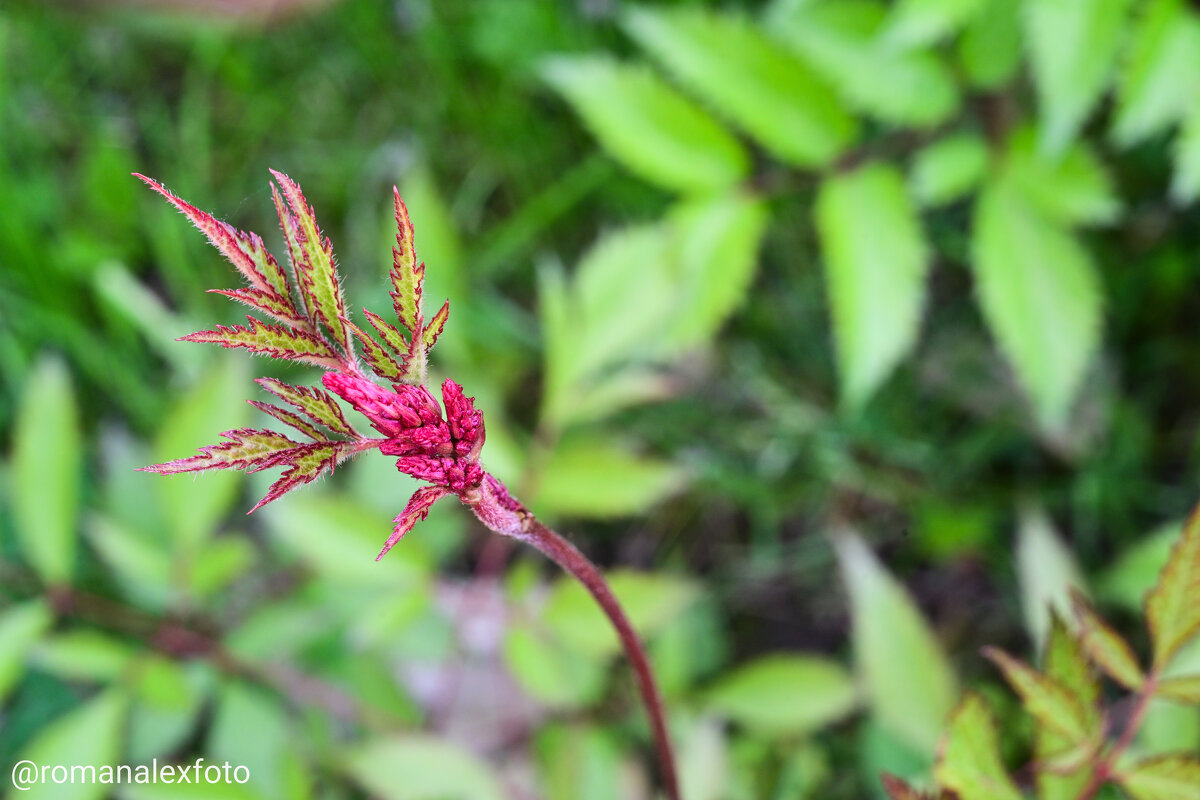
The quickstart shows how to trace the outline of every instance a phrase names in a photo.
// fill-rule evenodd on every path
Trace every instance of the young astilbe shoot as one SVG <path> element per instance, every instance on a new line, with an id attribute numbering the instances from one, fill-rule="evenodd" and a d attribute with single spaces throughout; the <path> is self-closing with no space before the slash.
<path id="1" fill-rule="evenodd" d="M 668 798 L 678 800 L 677 780 L 661 700 L 642 646 L 599 570 L 570 543 L 538 521 L 479 461 L 485 438 L 484 418 L 454 380 L 446 379 L 440 388 L 441 404 L 426 387 L 428 356 L 449 318 L 449 300 L 427 321 L 423 311 L 424 264 L 417 260 L 412 222 L 397 189 L 393 189 L 397 234 L 389 278 L 397 326 L 365 308 L 363 312 L 371 333 L 350 321 L 331 248 L 298 184 L 274 169 L 272 192 L 287 251 L 287 270 L 280 265 L 257 234 L 242 232 L 174 195 L 155 180 L 136 175 L 186 216 L 239 271 L 247 285 L 237 289 L 211 290 L 245 304 L 264 318 L 247 315 L 248 325 L 221 326 L 182 337 L 181 341 L 208 342 L 322 368 L 321 388 L 293 385 L 268 377 L 256 381 L 276 401 L 249 400 L 251 404 L 300 434 L 244 428 L 222 432 L 225 441 L 201 448 L 198 455 L 142 468 L 160 475 L 233 468 L 251 472 L 283 467 L 283 472 L 251 512 L 312 481 L 352 457 L 373 449 L 395 458 L 398 470 L 428 484 L 417 489 L 399 514 L 376 560 L 385 556 L 441 498 L 454 494 L 491 530 L 532 544 L 582 582 L 597 600 L 615 627 L 634 669 L 653 729 L 661 776 Z M 349 422 L 336 397 L 364 416 L 377 436 L 364 435 Z"/>

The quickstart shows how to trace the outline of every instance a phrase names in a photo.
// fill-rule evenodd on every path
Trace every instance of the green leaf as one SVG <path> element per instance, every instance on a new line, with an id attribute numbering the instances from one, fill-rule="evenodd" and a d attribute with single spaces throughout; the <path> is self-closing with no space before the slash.
<path id="1" fill-rule="evenodd" d="M 958 110 L 960 99 L 953 76 L 936 53 L 923 50 L 899 51 L 880 42 L 887 9 L 883 4 L 869 0 L 839 0 L 834 3 L 802 3 L 778 4 L 768 23 L 769 30 L 830 80 L 847 104 L 888 124 L 921 127 L 931 127 L 947 120 Z"/>
<path id="2" fill-rule="evenodd" d="M 1200 509 L 1194 511 L 1184 527 L 1183 535 L 1173 549 L 1167 564 L 1145 602 L 1145 612 L 1153 643 L 1153 664 L 1155 669 L 1162 669 L 1180 648 L 1200 630 Z"/>
<path id="3" fill-rule="evenodd" d="M 23 675 L 26 656 L 49 627 L 53 620 L 46 603 L 39 599 L 4 608 L 0 616 L 0 704 Z"/>
<path id="4" fill-rule="evenodd" d="M 1127 27 L 1127 12 L 1131 0 L 1025 0 L 1021 11 L 1039 105 L 1042 149 L 1049 154 L 1060 154 L 1074 138 L 1103 93 L 1108 83 L 1122 35 Z"/>
<path id="5" fill-rule="evenodd" d="M 958 793 L 962 800 L 1022 800 L 1022 795 L 1008 775 L 1001 760 L 995 723 L 983 699 L 974 694 L 967 694 L 950 719 L 944 744 L 934 773 L 942 785 Z"/>
<path id="6" fill-rule="evenodd" d="M 1156 692 L 1157 696 L 1192 705 L 1200 705 L 1200 675 L 1191 675 L 1187 676 L 1162 679 L 1158 682 Z"/>
<path id="7" fill-rule="evenodd" d="M 985 90 L 993 90 L 1010 81 L 1021 63 L 1022 43 L 1020 16 L 1021 4 L 1012 0 L 982 0 L 983 5 L 968 23 L 958 43 L 957 55 L 967 82 L 973 87 Z"/>
<path id="8" fill-rule="evenodd" d="M 1112 180 L 1103 163 L 1085 143 L 1076 143 L 1054 158 L 1049 158 L 1038 151 L 1034 130 L 1026 128 L 1016 132 L 1011 138 L 1004 168 L 1005 177 L 1047 218 L 1064 225 L 1087 224 L 1109 224 L 1120 216 L 1121 205 L 1112 185 Z"/>
<path id="9" fill-rule="evenodd" d="M 546 80 L 568 100 L 601 144 L 613 157 L 643 178 L 664 187 L 687 192 L 710 192 L 731 186 L 747 174 L 750 162 L 740 144 L 706 113 L 642 67 L 620 64 L 601 57 L 556 58 L 547 62 L 543 70 Z"/>
<path id="10" fill-rule="evenodd" d="M 1200 800 L 1200 761 L 1193 756 L 1179 755 L 1168 755 L 1144 760 L 1121 770 L 1116 777 L 1118 781 L 1134 800 Z"/>
<path id="11" fill-rule="evenodd" d="M 1182 206 L 1190 204 L 1200 197 L 1200 104 L 1196 104 L 1187 114 L 1174 141 L 1174 172 L 1170 188 L 1170 195 L 1175 204 Z"/>
<path id="12" fill-rule="evenodd" d="M 845 717 L 856 707 L 857 695 L 853 681 L 843 668 L 834 661 L 821 657 L 778 654 L 759 658 L 722 677 L 706 694 L 706 707 L 715 713 L 763 735 L 780 736 L 809 733 Z"/>
<path id="13" fill-rule="evenodd" d="M 1085 585 L 1082 575 L 1070 551 L 1058 536 L 1045 512 L 1038 508 L 1022 510 L 1018 531 L 1016 559 L 1021 591 L 1021 604 L 1026 628 L 1033 642 L 1039 647 L 1047 640 L 1051 611 L 1064 615 L 1069 612 L 1071 588 L 1084 589 Z"/>
<path id="14" fill-rule="evenodd" d="M 992 647 L 986 647 L 983 653 L 1001 669 L 1009 683 L 1020 696 L 1026 710 L 1042 724 L 1064 738 L 1072 746 L 1087 741 L 1100 731 L 1091 730 L 1088 711 L 1081 699 L 1073 690 L 1045 674 L 1039 672 L 1024 662 Z"/>
<path id="15" fill-rule="evenodd" d="M 447 741 L 416 735 L 407 735 L 369 741 L 350 748 L 341 762 L 351 778 L 374 796 L 387 800 L 505 800 L 507 796 L 489 766 L 479 758 Z"/>
<path id="16" fill-rule="evenodd" d="M 686 475 L 679 466 L 659 459 L 636 455 L 615 441 L 577 435 L 562 441 L 554 450 L 544 468 L 542 481 L 536 495 L 536 505 L 542 514 L 574 515 L 595 518 L 616 517 L 640 513 L 682 486 Z"/>
<path id="17" fill-rule="evenodd" d="M 1095 663 L 1116 681 L 1132 691 L 1140 690 L 1144 681 L 1144 676 L 1131 647 L 1090 605 L 1081 595 L 1073 592 L 1072 603 L 1084 647 Z"/>
<path id="18" fill-rule="evenodd" d="M 622 772 L 626 765 L 622 763 L 621 751 L 614 737 L 605 729 L 594 726 L 578 726 L 546 725 L 536 733 L 535 750 L 546 800 L 609 800 L 624 796 Z"/>
<path id="19" fill-rule="evenodd" d="M 606 659 L 618 653 L 620 645 L 611 623 L 589 593 L 575 579 L 563 578 L 556 582 L 547 599 L 543 614 L 543 622 L 559 641 L 594 659 Z M 638 634 L 647 639 L 675 621 L 696 598 L 697 590 L 693 584 L 683 578 L 661 573 L 641 573 L 630 571 L 614 571 L 606 576 L 610 586 Z"/>
<path id="20" fill-rule="evenodd" d="M 78 534 L 77 521 L 82 445 L 78 414 L 67 366 L 57 358 L 43 357 L 35 367 L 22 392 L 16 416 L 13 446 L 13 473 L 10 493 L 17 538 L 26 558 L 45 583 L 64 584 L 70 581 L 74 565 Z"/>
<path id="21" fill-rule="evenodd" d="M 1162 526 L 1138 538 L 1134 543 L 1119 554 L 1109 568 L 1105 570 L 1097 580 L 1098 596 L 1107 601 L 1118 604 L 1130 611 L 1141 611 L 1146 595 L 1155 584 L 1160 573 L 1169 560 L 1171 549 L 1181 536 L 1182 522 L 1176 521 Z"/>
<path id="22" fill-rule="evenodd" d="M 85 528 L 90 543 L 106 566 L 119 578 L 118 584 L 121 592 L 146 608 L 160 610 L 168 606 L 178 589 L 172 578 L 172 564 L 162 542 L 153 540 L 126 526 L 99 514 L 95 514 L 87 520 Z"/>
<path id="23" fill-rule="evenodd" d="M 900 173 L 890 166 L 873 164 L 827 179 L 820 188 L 816 204 L 816 223 L 824 258 L 844 403 L 851 409 L 859 409 L 915 344 L 924 299 L 928 252 L 920 224 L 910 204 Z"/>
<path id="24" fill-rule="evenodd" d="M 1014 368 L 1021 383 L 1032 399 L 1041 425 L 1052 432 L 1065 427 L 1074 396 L 1101 335 L 1101 287 L 1089 254 L 1071 234 L 1038 214 L 1011 187 L 1002 183 L 986 188 L 976 206 L 972 248 L 978 298 L 987 324 Z"/>
<path id="25" fill-rule="evenodd" d="M 505 663 L 523 689 L 538 701 L 553 708 L 582 708 L 596 702 L 603 693 L 606 675 L 602 666 L 526 627 L 514 627 L 506 634 L 503 650 Z"/>
<path id="26" fill-rule="evenodd" d="M 955 31 L 977 14 L 986 0 L 899 0 L 891 11 L 883 39 L 889 45 L 899 48 L 919 47 L 931 44 Z"/>
<path id="27" fill-rule="evenodd" d="M 681 796 L 693 800 L 724 800 L 728 797 L 729 771 L 729 749 L 727 739 L 721 725 L 715 719 L 701 718 L 680 739 L 678 763 Z"/>
<path id="28" fill-rule="evenodd" d="M 837 157 L 857 135 L 855 120 L 842 109 L 831 87 L 805 63 L 762 34 L 757 28 L 744 19 L 695 8 L 652 9 L 634 7 L 625 16 L 625 28 L 636 41 L 689 88 L 763 144 L 765 148 L 780 159 L 802 167 L 823 166 Z"/>
<path id="29" fill-rule="evenodd" d="M 1077 695 L 1087 717 L 1089 727 L 1095 728 L 1101 725 L 1100 702 L 1102 689 L 1099 679 L 1081 644 L 1068 629 L 1059 614 L 1052 614 L 1049 634 L 1044 649 L 1043 667 L 1046 675 L 1060 684 L 1071 687 Z M 1092 776 L 1090 766 L 1084 763 L 1072 770 L 1043 768 L 1037 771 L 1036 778 L 1039 800 L 1076 800 Z M 1072 743 L 1055 731 L 1044 726 L 1038 726 L 1035 733 L 1035 753 L 1040 763 L 1049 764 L 1072 749 Z"/>
<path id="30" fill-rule="evenodd" d="M 973 190 L 983 178 L 988 164 L 989 155 L 986 142 L 978 135 L 962 133 L 947 136 L 922 149 L 917 155 L 912 166 L 909 182 L 911 193 L 922 206 L 930 207 L 944 205 L 959 199 Z"/>
<path id="31" fill-rule="evenodd" d="M 139 650 L 131 644 L 101 632 L 89 630 L 72 630 L 47 639 L 35 649 L 32 659 L 40 669 L 70 681 L 110 682 L 116 680 L 126 669 L 138 654 Z"/>
<path id="32" fill-rule="evenodd" d="M 1200 73 L 1200 21 L 1182 0 L 1152 0 L 1144 5 L 1131 35 L 1118 86 L 1116 110 L 1111 132 L 1113 140 L 1121 146 L 1128 147 L 1157 135 L 1171 126 L 1190 110 L 1196 98 L 1195 76 Z"/>
<path id="33" fill-rule="evenodd" d="M 248 539 L 242 536 L 222 536 L 211 541 L 197 554 L 187 568 L 187 578 L 191 595 L 198 598 L 208 598 L 227 588 L 229 584 L 249 569 L 256 562 L 257 554 L 254 547 Z"/>
<path id="34" fill-rule="evenodd" d="M 907 592 L 884 569 L 873 554 L 856 534 L 843 531 L 835 540 L 842 575 L 850 595 L 855 659 L 871 707 L 882 724 L 905 742 L 925 753 L 933 754 L 947 716 L 955 703 L 957 688 L 955 677 L 940 645 Z"/>
<path id="35" fill-rule="evenodd" d="M 249 769 L 255 788 L 270 797 L 288 796 L 285 786 L 289 786 L 291 749 L 289 742 L 294 730 L 294 723 L 278 699 L 255 686 L 238 682 L 229 682 L 220 691 L 212 724 L 208 734 L 206 755 L 214 761 L 245 765 Z"/>
<path id="36" fill-rule="evenodd" d="M 137 689 L 131 711 L 128 734 L 128 755 L 135 762 L 144 763 L 155 757 L 161 758 L 177 750 L 194 732 L 201 719 L 211 682 L 207 664 L 183 664 L 153 655 L 143 661 L 137 675 Z"/>
<path id="37" fill-rule="evenodd" d="M 112 688 L 88 700 L 85 704 L 57 718 L 41 729 L 17 760 L 27 760 L 36 765 L 65 765 L 69 771 L 72 765 L 80 765 L 77 780 L 59 783 L 51 779 L 31 787 L 20 796 L 34 800 L 98 800 L 109 795 L 111 787 L 97 780 L 88 782 L 88 767 L 99 770 L 101 766 L 116 764 L 119 758 L 121 729 L 129 702 L 123 692 Z"/>
<path id="38" fill-rule="evenodd" d="M 216 361 L 203 380 L 190 391 L 183 393 L 162 421 L 153 451 L 156 461 L 163 462 L 192 450 L 211 439 L 214 431 L 241 427 L 249 419 L 248 406 L 243 399 L 246 370 L 238 359 L 224 358 Z M 242 480 L 233 474 L 211 474 L 198 479 L 156 478 L 148 489 L 157 493 L 165 524 L 162 534 L 177 548 L 187 554 L 211 534 L 235 501 Z"/>

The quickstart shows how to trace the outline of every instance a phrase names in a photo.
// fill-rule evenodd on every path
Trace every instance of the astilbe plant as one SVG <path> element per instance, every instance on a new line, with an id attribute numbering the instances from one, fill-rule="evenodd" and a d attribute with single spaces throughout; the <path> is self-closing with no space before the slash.
<path id="1" fill-rule="evenodd" d="M 287 250 L 287 270 L 268 252 L 258 234 L 242 232 L 177 197 L 153 179 L 136 175 L 192 221 L 241 273 L 247 285 L 238 289 L 214 290 L 250 307 L 271 321 L 248 316 L 248 325 L 222 326 L 181 337 L 183 341 L 208 342 L 273 357 L 306 363 L 323 369 L 322 388 L 291 385 L 269 377 L 256 382 L 282 404 L 251 400 L 251 404 L 303 435 L 300 441 L 273 430 L 244 428 L 223 432 L 224 442 L 201 448 L 199 455 L 142 468 L 160 475 L 234 468 L 251 473 L 282 466 L 283 472 L 251 512 L 334 469 L 344 461 L 371 449 L 396 458 L 397 469 L 428 484 L 416 490 L 398 517 L 376 560 L 383 557 L 442 498 L 455 494 L 492 531 L 532 544 L 585 585 L 611 620 L 630 660 L 653 729 L 662 783 L 669 799 L 679 800 L 678 786 L 661 697 L 642 646 L 601 572 L 572 544 L 537 520 L 479 461 L 486 434 L 483 417 L 457 383 L 448 378 L 441 386 L 441 405 L 426 386 L 428 357 L 449 317 L 449 300 L 427 321 L 421 304 L 425 265 L 417 260 L 412 222 L 398 191 L 394 189 L 397 236 L 390 273 L 391 295 L 398 326 L 365 309 L 363 313 L 375 337 L 352 322 L 348 316 L 329 239 L 324 236 L 297 182 L 274 170 L 272 191 Z M 335 398 L 339 398 L 365 417 L 378 436 L 365 436 L 349 422 Z"/>

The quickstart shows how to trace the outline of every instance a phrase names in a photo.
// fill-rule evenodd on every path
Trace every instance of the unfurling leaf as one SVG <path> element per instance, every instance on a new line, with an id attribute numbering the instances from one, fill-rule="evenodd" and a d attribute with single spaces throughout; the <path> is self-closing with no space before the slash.
<path id="1" fill-rule="evenodd" d="M 445 325 L 449 315 L 449 301 L 447 300 L 425 327 L 423 335 L 424 346 L 427 351 L 433 348 Z"/>
<path id="2" fill-rule="evenodd" d="M 400 197 L 398 190 L 394 190 L 394 203 L 397 226 L 396 246 L 393 250 L 393 266 L 389 273 L 392 284 L 391 295 L 396 313 L 401 325 L 405 327 L 413 338 L 420 337 L 422 326 L 422 306 L 423 280 L 425 268 L 423 263 L 418 262 L 415 249 L 414 231 L 406 206 Z"/>
<path id="3" fill-rule="evenodd" d="M 1072 601 L 1075 616 L 1079 624 L 1083 645 L 1094 662 L 1112 678 L 1132 691 L 1140 689 L 1144 680 L 1143 674 L 1131 647 L 1105 620 L 1100 617 L 1082 595 L 1073 592 Z"/>
<path id="4" fill-rule="evenodd" d="M 255 400 L 249 400 L 251 405 L 278 420 L 296 429 L 317 441 L 325 441 L 329 438 L 317 427 L 297 414 L 269 403 Z"/>
<path id="5" fill-rule="evenodd" d="M 984 654 L 999 667 L 1012 687 L 1021 697 L 1026 710 L 1043 725 L 1059 734 L 1072 746 L 1087 740 L 1095 732 L 1091 729 L 1088 712 L 1075 692 L 1047 675 L 1039 672 L 1024 662 L 994 648 L 984 648 Z"/>
<path id="6" fill-rule="evenodd" d="M 427 518 L 432 507 L 436 501 L 447 495 L 452 493 L 449 489 L 439 486 L 426 486 L 416 490 L 401 513 L 393 521 L 393 531 L 376 558 L 377 562 L 418 522 Z"/>
<path id="7" fill-rule="evenodd" d="M 353 451 L 356 443 L 350 442 L 317 442 L 300 445 L 292 449 L 278 453 L 272 459 L 254 466 L 250 471 L 258 471 L 277 466 L 287 467 L 283 474 L 270 488 L 267 493 L 248 513 L 252 512 L 275 500 L 290 491 L 314 480 L 327 469 L 331 474 L 339 462 Z"/>
<path id="8" fill-rule="evenodd" d="M 280 223 L 287 241 L 297 282 L 315 328 L 318 321 L 325 327 L 345 353 L 351 353 L 349 334 L 340 320 L 347 315 L 333 257 L 331 244 L 318 227 L 313 209 L 307 202 L 299 186 L 282 172 L 270 170 L 283 192 L 290 210 L 285 209 L 278 193 L 272 188 Z"/>
<path id="9" fill-rule="evenodd" d="M 363 330 L 343 317 L 343 322 L 362 346 L 364 360 L 375 374 L 384 379 L 394 383 L 401 382 L 405 375 L 405 368 L 393 358 L 390 352 L 379 344 Z"/>
<path id="10" fill-rule="evenodd" d="M 277 358 L 300 361 L 318 366 L 328 370 L 340 370 L 340 357 L 324 339 L 302 330 L 267 324 L 248 316 L 249 326 L 228 326 L 218 325 L 214 330 L 197 332 L 180 338 L 180 341 L 216 343 L 226 348 L 245 348 L 255 353 Z"/>
<path id="11" fill-rule="evenodd" d="M 201 454 L 182 459 L 145 467 L 141 470 L 163 474 L 204 471 L 214 469 L 248 469 L 267 462 L 281 453 L 302 445 L 277 432 L 245 428 L 228 431 L 220 434 L 231 441 L 200 448 Z"/>
<path id="12" fill-rule="evenodd" d="M 308 321 L 295 310 L 290 300 L 286 300 L 274 292 L 248 287 L 236 290 L 208 290 L 212 293 L 224 295 L 264 313 L 283 323 L 293 326 L 307 327 Z"/>
<path id="13" fill-rule="evenodd" d="M 264 389 L 295 407 L 315 422 L 337 433 L 356 438 L 360 435 L 346 419 L 340 407 L 332 395 L 320 388 L 296 386 L 288 384 L 273 378 L 260 378 L 255 381 Z"/>
<path id="14" fill-rule="evenodd" d="M 1143 760 L 1119 771 L 1117 779 L 1121 786 L 1136 800 L 1200 800 L 1200 761 L 1193 756 L 1181 755 L 1168 755 Z"/>
<path id="15" fill-rule="evenodd" d="M 1182 537 L 1173 549 L 1170 558 L 1145 602 L 1146 615 L 1154 647 L 1153 665 L 1157 669 L 1164 667 L 1178 650 L 1200 630 L 1200 510 L 1196 510 L 1185 524 Z"/>
<path id="16" fill-rule="evenodd" d="M 984 700 L 971 692 L 966 695 L 951 716 L 935 770 L 936 777 L 943 786 L 955 792 L 964 800 L 1022 800 L 1022 796 L 1007 773 L 1001 760 L 994 720 Z"/>

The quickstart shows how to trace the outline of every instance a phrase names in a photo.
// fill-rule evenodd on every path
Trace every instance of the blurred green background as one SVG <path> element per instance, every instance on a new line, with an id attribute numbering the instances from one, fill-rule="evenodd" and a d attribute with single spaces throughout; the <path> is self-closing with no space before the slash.
<path id="1" fill-rule="evenodd" d="M 311 382 L 313 373 L 173 339 L 241 314 L 205 289 L 235 287 L 236 275 L 185 221 L 128 174 L 136 170 L 279 249 L 265 170 L 280 169 L 301 182 L 335 248 L 352 309 L 386 307 L 393 183 L 411 206 L 430 304 L 451 297 L 453 313 L 432 365 L 477 396 L 489 422 L 484 462 L 607 569 L 650 649 L 670 707 L 688 800 L 880 798 L 879 771 L 926 779 L 944 717 L 965 685 L 1000 702 L 1011 767 L 1029 760 L 1029 730 L 977 652 L 986 643 L 1032 655 L 1053 606 L 1077 585 L 1136 640 L 1138 606 L 1197 491 L 1200 279 L 1200 17 L 1182 0 L 938 0 L 624 4 L 602 0 L 50 3 L 19 0 L 0 7 L 0 614 L 0 763 L 232 762 L 250 767 L 252 781 L 232 788 L 45 786 L 26 798 L 653 798 L 648 728 L 600 613 L 535 554 L 496 544 L 452 504 L 443 504 L 379 565 L 372 561 L 412 486 L 385 458 L 367 457 L 247 518 L 271 476 L 150 477 L 133 467 L 187 455 L 225 430 L 263 422 L 246 403 L 260 374 Z M 1142 752 L 1200 748 L 1198 712 L 1165 706 L 1154 710 L 1137 745 Z"/>

